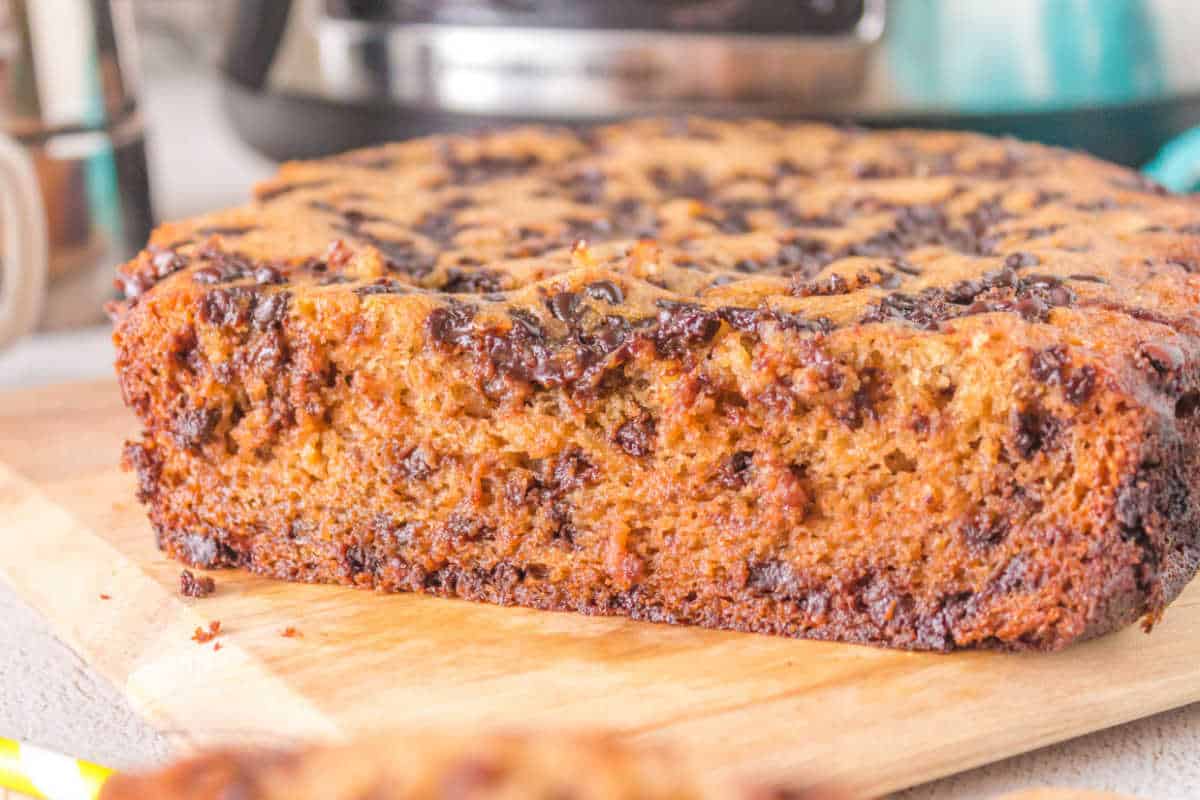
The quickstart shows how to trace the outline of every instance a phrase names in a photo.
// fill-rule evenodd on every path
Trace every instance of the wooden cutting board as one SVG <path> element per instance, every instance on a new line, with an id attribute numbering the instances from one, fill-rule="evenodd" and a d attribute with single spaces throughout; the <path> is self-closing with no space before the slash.
<path id="1" fill-rule="evenodd" d="M 0 396 L 0 573 L 82 656 L 123 690 L 150 721 L 188 745 L 247 740 L 275 742 L 400 727 L 612 728 L 631 739 L 668 741 L 694 749 L 713 774 L 815 772 L 879 794 L 1200 699 L 1200 585 L 1193 584 L 1149 637 L 1136 628 L 1053 655 L 916 654 L 481 605 L 433 598 L 271 582 L 234 571 L 216 571 L 217 594 L 199 601 L 181 597 L 177 591 L 180 566 L 161 557 L 133 493 L 134 480 L 115 467 L 122 439 L 136 429 L 111 382 L 48 388 Z M 194 629 L 221 620 L 220 650 L 191 641 Z M 291 639 L 280 634 L 290 625 L 302 635 Z"/>

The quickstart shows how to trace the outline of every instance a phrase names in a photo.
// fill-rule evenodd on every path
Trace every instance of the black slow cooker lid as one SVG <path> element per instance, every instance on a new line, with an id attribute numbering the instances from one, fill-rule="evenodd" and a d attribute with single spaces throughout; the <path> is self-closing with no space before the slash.
<path id="1" fill-rule="evenodd" d="M 758 34 L 781 33 L 823 35 L 843 34 L 853 30 L 863 16 L 864 0 L 684 0 L 483 0 L 325 0 L 325 13 L 336 18 L 405 23 L 432 23 L 466 25 L 502 25 L 598 29 L 661 30 Z"/>

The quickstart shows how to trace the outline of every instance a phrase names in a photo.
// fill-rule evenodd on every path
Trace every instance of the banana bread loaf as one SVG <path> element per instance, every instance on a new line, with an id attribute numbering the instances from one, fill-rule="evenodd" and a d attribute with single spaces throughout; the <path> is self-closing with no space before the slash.
<path id="1" fill-rule="evenodd" d="M 1063 150 L 967 134 L 847 130 L 820 125 L 692 120 L 631 122 L 587 131 L 529 129 L 417 140 L 284 167 L 246 206 L 158 228 L 146 250 L 119 271 L 126 301 L 114 309 L 119 381 L 145 432 L 125 449 L 162 549 L 192 566 L 240 566 L 276 578 L 441 594 L 497 603 L 918 649 L 1052 649 L 1158 614 L 1196 572 L 1200 477 L 1200 204 L 1167 194 L 1130 171 Z"/>
<path id="2" fill-rule="evenodd" d="M 146 774 L 116 775 L 106 783 L 99 800 L 335 800 L 559 800 L 570 798 L 577 800 L 836 800 L 845 796 L 827 788 L 697 780 L 679 754 L 651 747 L 628 748 L 600 736 L 491 734 L 472 737 L 383 735 L 342 746 L 313 746 L 288 750 L 231 749 L 203 754 Z"/>

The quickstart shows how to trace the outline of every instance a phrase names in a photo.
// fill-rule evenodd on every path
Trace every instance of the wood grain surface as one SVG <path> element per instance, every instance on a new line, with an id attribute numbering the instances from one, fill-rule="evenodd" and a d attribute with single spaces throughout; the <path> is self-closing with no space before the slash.
<path id="1" fill-rule="evenodd" d="M 124 691 L 143 714 L 186 746 L 245 741 L 283 743 L 314 737 L 340 739 L 365 731 L 401 728 L 613 729 L 632 740 L 668 741 L 696 752 L 714 775 L 820 774 L 873 796 L 1200 699 L 1200 586 L 1191 585 L 1150 636 L 1135 628 L 1052 655 L 917 654 L 482 605 L 425 597 L 272 582 L 237 571 L 216 571 L 217 594 L 198 601 L 178 595 L 179 565 L 160 556 L 134 493 L 134 479 L 115 467 L 122 440 L 136 428 L 111 382 L 0 394 L 0 574 L 92 665 Z M 222 633 L 214 643 L 197 644 L 192 632 L 219 619 Z"/>

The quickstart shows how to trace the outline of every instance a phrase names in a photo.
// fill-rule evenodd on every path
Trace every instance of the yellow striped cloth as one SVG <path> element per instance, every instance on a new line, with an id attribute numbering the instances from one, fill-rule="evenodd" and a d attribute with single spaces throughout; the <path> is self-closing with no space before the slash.
<path id="1" fill-rule="evenodd" d="M 103 784 L 112 772 L 108 769 L 21 742 L 0 738 L 0 790 L 7 790 L 33 798 L 44 798 L 48 800 L 96 800 Z"/>

